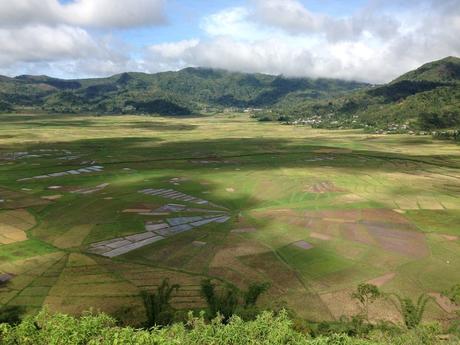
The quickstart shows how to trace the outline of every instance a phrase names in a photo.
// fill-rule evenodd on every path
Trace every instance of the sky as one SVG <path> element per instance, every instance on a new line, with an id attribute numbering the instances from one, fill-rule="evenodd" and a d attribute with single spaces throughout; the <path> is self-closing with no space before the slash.
<path id="1" fill-rule="evenodd" d="M 138 71 L 152 73 L 189 67 L 207 67 L 254 73 L 280 74 L 292 77 L 335 78 L 380 83 L 391 81 L 399 75 L 430 61 L 450 56 L 460 56 L 460 0 L 185 0 L 0 0 L 0 74 L 10 76 L 25 74 L 43 74 L 63 78 L 101 77 L 128 71 Z"/>

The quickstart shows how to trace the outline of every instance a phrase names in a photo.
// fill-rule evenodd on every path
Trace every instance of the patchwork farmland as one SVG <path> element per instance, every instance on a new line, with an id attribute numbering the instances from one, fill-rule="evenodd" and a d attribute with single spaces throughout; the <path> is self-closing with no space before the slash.
<path id="1" fill-rule="evenodd" d="M 1 115 L 0 142 L 0 275 L 11 282 L 0 290 L 0 304 L 11 306 L 22 306 L 31 314 L 46 304 L 51 309 L 77 314 L 92 308 L 113 313 L 126 319 L 143 321 L 144 314 L 140 292 L 155 290 L 165 278 L 182 286 L 172 299 L 174 307 L 186 310 L 205 306 L 199 291 L 201 279 L 209 278 L 218 283 L 230 282 L 243 289 L 253 282 L 271 282 L 271 288 L 260 302 L 267 307 L 288 306 L 300 316 L 313 320 L 330 320 L 355 313 L 357 306 L 349 295 L 360 282 L 371 282 L 387 292 L 396 291 L 412 297 L 424 292 L 436 297 L 436 303 L 428 305 L 427 318 L 447 318 L 454 311 L 438 294 L 460 281 L 460 153 L 458 145 L 426 136 L 390 135 L 370 135 L 358 130 L 330 131 L 257 122 L 242 114 L 224 114 L 211 117 L 166 118 L 123 116 L 16 115 Z M 370 317 L 396 320 L 399 314 L 383 301 L 371 306 Z"/>

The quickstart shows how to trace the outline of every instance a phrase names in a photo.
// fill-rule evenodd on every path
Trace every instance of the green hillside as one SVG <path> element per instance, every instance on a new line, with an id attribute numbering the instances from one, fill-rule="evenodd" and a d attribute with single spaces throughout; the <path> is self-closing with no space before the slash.
<path id="1" fill-rule="evenodd" d="M 454 57 L 447 57 L 447 58 L 429 63 L 428 63 L 417 69 L 413 71 L 407 73 L 396 79 L 393 83 L 405 80 L 416 81 L 450 82 L 458 82 L 460 79 L 460 58 Z"/>
<path id="2" fill-rule="evenodd" d="M 449 57 L 444 59 L 426 64 L 415 70 L 407 73 L 385 85 L 370 87 L 338 97 L 327 100 L 311 101 L 285 105 L 277 108 L 275 113 L 288 115 L 292 118 L 302 118 L 319 127 L 333 127 L 358 128 L 367 127 L 373 129 L 386 130 L 395 132 L 413 129 L 431 130 L 442 128 L 457 128 L 460 124 L 460 58 Z"/>
<path id="3" fill-rule="evenodd" d="M 166 72 L 154 74 L 136 73 L 124 73 L 107 78 L 72 80 L 64 80 L 43 76 L 31 76 L 25 75 L 14 78 L 0 77 L 0 106 L 3 111 L 38 110 L 48 112 L 77 113 L 94 112 L 105 114 L 116 113 L 154 113 L 164 115 L 184 115 L 201 112 L 218 111 L 231 107 L 240 109 L 249 107 L 266 108 L 280 103 L 288 97 L 294 98 L 300 101 L 330 97 L 366 86 L 362 83 L 328 79 L 290 78 L 260 74 L 248 74 L 201 68 L 187 68 L 177 72 Z"/>

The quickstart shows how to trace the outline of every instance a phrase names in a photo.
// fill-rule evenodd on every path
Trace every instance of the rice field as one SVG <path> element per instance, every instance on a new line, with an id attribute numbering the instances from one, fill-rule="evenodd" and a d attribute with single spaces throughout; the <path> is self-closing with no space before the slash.
<path id="1" fill-rule="evenodd" d="M 164 278 L 182 286 L 172 301 L 177 309 L 195 309 L 205 306 L 198 289 L 203 278 L 232 283 L 241 288 L 252 282 L 269 281 L 272 287 L 260 302 L 267 307 L 288 306 L 300 316 L 313 320 L 335 319 L 355 312 L 356 306 L 349 295 L 360 282 L 372 282 L 385 291 L 411 296 L 422 292 L 437 294 L 460 281 L 460 146 L 447 141 L 436 141 L 427 136 L 389 135 L 370 135 L 358 130 L 327 131 L 304 127 L 255 122 L 242 114 L 222 114 L 210 117 L 167 118 L 131 116 L 23 115 L 1 115 L 0 142 L 0 273 L 12 276 L 9 286 L 0 289 L 0 304 L 24 306 L 29 314 L 48 304 L 50 309 L 78 314 L 90 308 L 106 311 L 130 320 L 142 320 L 144 316 L 140 294 L 141 290 L 154 290 Z M 371 309 L 371 317 L 393 320 L 398 316 L 388 305 L 376 304 Z M 430 305 L 428 315 L 432 319 L 446 316 L 450 311 L 440 303 Z"/>

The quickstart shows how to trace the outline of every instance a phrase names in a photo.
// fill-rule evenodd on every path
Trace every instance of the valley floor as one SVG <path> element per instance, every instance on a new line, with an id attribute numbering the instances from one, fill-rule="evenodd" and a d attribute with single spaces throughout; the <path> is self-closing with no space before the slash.
<path id="1" fill-rule="evenodd" d="M 182 286 L 172 301 L 175 307 L 185 309 L 205 306 L 199 294 L 199 282 L 207 277 L 244 287 L 255 281 L 269 281 L 272 287 L 261 301 L 267 307 L 286 305 L 302 317 L 314 320 L 329 320 L 356 313 L 357 307 L 349 295 L 360 282 L 371 282 L 386 291 L 414 297 L 425 291 L 435 297 L 427 312 L 430 319 L 447 319 L 455 309 L 438 294 L 460 281 L 460 146 L 446 141 L 436 141 L 427 136 L 369 135 L 357 130 L 331 131 L 257 122 L 242 114 L 223 114 L 211 117 L 169 118 L 130 116 L 0 115 L 0 275 L 12 282 L 0 291 L 0 304 L 25 306 L 30 313 L 46 305 L 52 309 L 76 314 L 91 307 L 141 321 L 143 313 L 140 291 L 155 289 L 165 277 Z M 398 314 L 391 305 L 380 302 L 371 307 L 371 318 L 398 321 Z"/>

